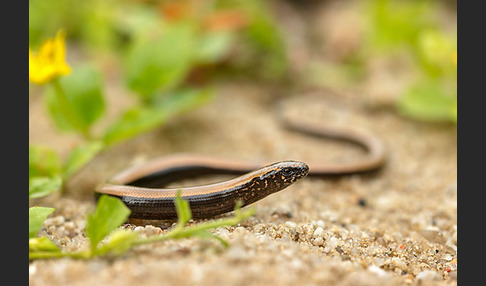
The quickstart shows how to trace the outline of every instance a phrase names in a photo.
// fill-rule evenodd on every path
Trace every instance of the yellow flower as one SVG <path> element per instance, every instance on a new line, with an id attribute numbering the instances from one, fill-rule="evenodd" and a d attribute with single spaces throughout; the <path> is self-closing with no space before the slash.
<path id="1" fill-rule="evenodd" d="M 37 53 L 33 53 L 29 47 L 29 81 L 39 84 L 44 84 L 59 76 L 69 74 L 71 70 L 70 67 L 65 60 L 66 49 L 65 44 L 65 31 L 59 30 L 54 39 L 47 39 L 40 47 Z"/>

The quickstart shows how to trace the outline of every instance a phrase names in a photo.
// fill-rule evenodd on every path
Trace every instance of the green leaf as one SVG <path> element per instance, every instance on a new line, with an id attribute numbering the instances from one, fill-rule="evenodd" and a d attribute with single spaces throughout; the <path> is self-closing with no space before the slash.
<path id="1" fill-rule="evenodd" d="M 164 123 L 168 117 L 164 110 L 159 110 L 158 108 L 148 107 L 145 108 L 141 107 L 136 107 L 126 111 L 126 112 L 113 124 L 106 130 L 103 140 L 104 139 L 105 144 L 109 145 L 129 138 L 152 129 Z"/>
<path id="2" fill-rule="evenodd" d="M 115 21 L 123 7 L 123 5 L 115 5 L 110 1 L 96 1 L 79 3 L 78 2 L 77 9 L 82 5 L 86 6 L 86 12 L 77 20 L 81 22 L 79 26 L 81 39 L 82 37 L 82 44 L 99 52 L 105 50 L 113 52 L 120 44 L 121 40 L 115 25 Z"/>
<path id="3" fill-rule="evenodd" d="M 400 1 L 372 0 L 365 3 L 369 9 L 366 14 L 371 24 L 370 33 L 368 37 L 374 48 L 384 50 L 399 47 L 405 45 L 415 46 L 419 32 L 423 30 L 434 26 L 434 20 L 438 19 L 433 11 L 437 10 L 432 1 Z M 414 19 L 412 22 L 410 19 Z"/>
<path id="4" fill-rule="evenodd" d="M 200 41 L 198 46 L 197 53 L 196 57 L 198 62 L 204 64 L 210 63 L 214 63 L 220 60 L 227 55 L 235 39 L 235 34 L 228 32 L 212 32 L 207 34 L 200 37 Z"/>
<path id="5" fill-rule="evenodd" d="M 78 146 L 72 150 L 69 154 L 64 166 L 64 174 L 66 177 L 74 173 L 93 158 L 98 152 L 102 150 L 103 146 L 103 142 L 95 141 L 94 142 L 90 142 L 83 145 Z"/>
<path id="6" fill-rule="evenodd" d="M 37 238 L 30 238 L 29 241 L 29 252 L 40 251 L 56 252 L 60 252 L 60 250 L 51 240 L 46 237 L 41 237 Z"/>
<path id="7" fill-rule="evenodd" d="M 204 239 L 214 239 L 220 242 L 225 248 L 229 247 L 229 243 L 225 240 L 219 236 L 209 232 L 206 230 L 202 230 L 194 233 L 193 235 Z"/>
<path id="8" fill-rule="evenodd" d="M 190 111 L 206 103 L 213 98 L 213 90 L 210 88 L 188 88 L 174 91 L 168 94 L 165 94 L 154 101 L 155 105 L 159 110 L 163 110 L 171 116 L 174 116 L 186 112 Z"/>
<path id="9" fill-rule="evenodd" d="M 259 44 L 262 47 L 269 50 L 281 52 L 282 46 L 282 41 L 280 37 L 280 33 L 277 31 L 276 27 L 270 20 L 266 14 L 260 13 L 256 13 L 251 23 L 247 28 L 247 32 L 249 36 L 254 42 Z"/>
<path id="10" fill-rule="evenodd" d="M 245 30 L 245 34 L 255 53 L 253 56 L 257 60 L 260 67 L 258 72 L 264 77 L 277 78 L 281 76 L 285 71 L 287 67 L 286 46 L 282 36 L 276 25 L 268 8 L 264 2 L 260 1 L 239 1 L 241 8 L 245 10 L 250 17 L 250 21 Z"/>
<path id="11" fill-rule="evenodd" d="M 54 208 L 42 207 L 33 207 L 29 208 L 29 238 L 31 238 L 35 237 L 40 229 L 42 228 L 44 220 L 46 219 L 48 215 L 52 213 L 55 209 Z"/>
<path id="12" fill-rule="evenodd" d="M 454 80 L 457 73 L 457 69 L 454 63 L 453 58 L 454 53 L 457 49 L 457 39 L 453 36 L 437 30 L 430 29 L 422 31 L 419 35 L 417 49 L 423 66 L 430 76 L 454 76 L 450 80 Z"/>
<path id="13" fill-rule="evenodd" d="M 90 241 L 92 251 L 93 255 L 97 250 L 99 242 L 115 229 L 125 222 L 131 212 L 120 199 L 106 195 L 101 195 L 98 200 L 97 206 L 95 212 L 88 215 L 86 227 L 86 233 Z"/>
<path id="14" fill-rule="evenodd" d="M 70 75 L 60 78 L 58 86 L 54 84 L 54 88 L 48 89 L 45 99 L 48 109 L 58 128 L 65 131 L 76 130 L 86 133 L 93 124 L 100 118 L 104 111 L 105 105 L 102 89 L 102 78 L 100 73 L 92 67 L 84 64 L 83 66 L 75 67 Z"/>
<path id="15" fill-rule="evenodd" d="M 120 13 L 116 22 L 117 28 L 125 34 L 131 37 L 142 37 L 148 34 L 157 29 L 160 29 L 161 21 L 160 13 L 155 9 L 147 5 L 139 5 L 138 3 L 130 2 L 124 2 L 124 7 L 125 13 Z"/>
<path id="16" fill-rule="evenodd" d="M 175 92 L 160 99 L 154 106 L 144 107 L 135 107 L 125 112 L 121 118 L 109 127 L 106 131 L 103 139 L 105 144 L 109 145 L 129 138 L 141 133 L 146 132 L 163 124 L 170 117 L 190 110 L 205 103 L 211 98 L 212 93 L 210 89 L 193 89 Z"/>
<path id="17" fill-rule="evenodd" d="M 61 161 L 59 157 L 55 151 L 47 147 L 35 145 L 29 145 L 29 178 L 43 176 L 50 177 L 58 175 L 61 173 Z"/>
<path id="18" fill-rule="evenodd" d="M 454 112 L 457 114 L 457 99 L 449 92 L 445 91 L 443 87 L 437 82 L 428 82 L 411 87 L 403 97 L 399 100 L 399 109 L 404 115 L 421 120 L 430 121 L 454 121 L 458 119 Z"/>
<path id="19" fill-rule="evenodd" d="M 114 231 L 109 237 L 108 241 L 101 246 L 98 252 L 103 254 L 108 253 L 112 253 L 116 255 L 121 255 L 132 247 L 135 241 L 138 239 L 139 235 L 138 232 L 121 229 Z"/>
<path id="20" fill-rule="evenodd" d="M 52 0 L 48 3 L 41 0 L 29 0 L 29 47 L 38 47 L 45 39 L 53 36 L 60 27 L 63 27 L 70 32 L 72 27 L 71 22 L 63 21 L 66 19 L 72 19 L 72 16 L 79 14 L 79 9 L 70 9 L 67 7 L 71 4 L 65 1 Z"/>
<path id="21" fill-rule="evenodd" d="M 50 194 L 61 189 L 62 181 L 61 177 L 57 176 L 55 177 L 33 177 L 29 179 L 29 199 L 42 197 Z"/>
<path id="22" fill-rule="evenodd" d="M 192 217 L 192 213 L 188 201 L 181 198 L 180 195 L 181 191 L 178 191 L 176 196 L 174 200 L 174 205 L 175 203 L 176 210 L 178 217 L 178 227 L 183 227 Z"/>
<path id="23" fill-rule="evenodd" d="M 170 89 L 176 86 L 184 79 L 193 63 L 196 47 L 196 34 L 195 26 L 189 23 L 180 23 L 164 26 L 161 36 L 154 38 L 146 38 L 135 42 L 129 51 L 126 64 L 126 81 L 129 87 L 140 95 L 144 101 L 150 101 L 152 96 L 157 92 L 162 92 Z"/>

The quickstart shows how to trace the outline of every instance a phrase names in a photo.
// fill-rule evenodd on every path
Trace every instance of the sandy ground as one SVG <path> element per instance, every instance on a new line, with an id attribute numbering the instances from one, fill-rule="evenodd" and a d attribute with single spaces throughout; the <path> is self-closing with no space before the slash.
<path id="1" fill-rule="evenodd" d="M 92 187 L 114 172 L 156 156 L 178 152 L 198 153 L 236 159 L 277 161 L 287 159 L 333 162 L 356 159 L 364 154 L 358 147 L 338 141 L 310 138 L 283 130 L 275 117 L 275 102 L 284 101 L 283 110 L 301 120 L 356 126 L 372 132 L 382 139 L 387 149 L 388 158 L 384 169 L 372 174 L 347 176 L 331 179 L 307 178 L 284 190 L 256 203 L 257 215 L 237 226 L 218 229 L 214 232 L 229 241 L 230 247 L 226 250 L 216 242 L 193 239 L 166 242 L 136 247 L 121 257 L 86 260 L 54 259 L 29 262 L 29 280 L 31 285 L 266 285 L 457 285 L 457 129 L 455 125 L 422 123 L 404 118 L 388 107 L 376 103 L 378 98 L 388 98 L 381 92 L 363 86 L 364 94 L 353 90 L 321 90 L 314 95 L 246 80 L 226 80 L 217 84 L 214 100 L 201 108 L 172 120 L 162 127 L 115 146 L 99 155 L 67 183 L 66 194 L 50 196 L 30 203 L 56 207 L 56 212 L 46 221 L 40 235 L 46 235 L 64 250 L 71 251 L 88 245 L 83 231 L 87 211 L 94 209 Z M 30 102 L 29 141 L 55 147 L 63 155 L 79 140 L 74 136 L 57 134 L 47 119 L 40 97 L 32 96 Z M 122 88 L 119 79 L 115 78 L 107 87 L 109 119 L 132 101 Z M 154 225 L 148 225 L 139 230 L 147 236 L 166 231 Z M 311 58 L 313 54 L 292 53 L 296 62 Z M 296 19 L 290 28 L 300 29 Z M 183 184 L 198 184 L 202 181 L 188 181 Z"/>

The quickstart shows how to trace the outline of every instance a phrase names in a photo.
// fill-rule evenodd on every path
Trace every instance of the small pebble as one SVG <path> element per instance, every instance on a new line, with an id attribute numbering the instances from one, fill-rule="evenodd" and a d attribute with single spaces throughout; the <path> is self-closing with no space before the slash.
<path id="1" fill-rule="evenodd" d="M 316 226 L 323 228 L 325 227 L 325 224 L 323 220 L 318 220 L 315 222 Z"/>
<path id="2" fill-rule="evenodd" d="M 161 229 L 157 227 L 155 227 L 151 225 L 147 225 L 145 228 L 145 231 L 146 235 L 150 236 L 152 235 L 156 235 L 161 233 Z"/>
<path id="3" fill-rule="evenodd" d="M 238 235 L 242 235 L 246 233 L 247 232 L 245 228 L 240 226 L 241 227 L 236 227 L 233 232 L 234 234 Z"/>
<path id="4" fill-rule="evenodd" d="M 421 272 L 416 276 L 417 281 L 418 280 L 429 281 L 435 280 L 440 278 L 438 273 L 437 273 L 434 271 L 429 270 L 425 270 Z"/>
<path id="5" fill-rule="evenodd" d="M 312 241 L 313 245 L 318 246 L 322 246 L 324 243 L 324 241 L 322 237 L 318 237 L 316 238 Z"/>
<path id="6" fill-rule="evenodd" d="M 44 222 L 45 225 L 49 225 L 58 226 L 64 223 L 65 219 L 64 216 L 58 216 L 51 218 L 47 218 Z"/>
<path id="7" fill-rule="evenodd" d="M 385 270 L 384 270 L 379 267 L 375 266 L 376 265 L 372 265 L 367 268 L 371 273 L 377 274 L 375 275 L 382 277 L 389 275 L 388 274 Z"/>
<path id="8" fill-rule="evenodd" d="M 319 237 L 323 237 L 322 236 L 324 232 L 324 229 L 321 227 L 317 227 L 313 233 L 313 237 L 315 238 Z"/>
<path id="9" fill-rule="evenodd" d="M 285 226 L 289 228 L 294 228 L 298 225 L 296 223 L 291 221 L 287 221 L 286 223 L 285 221 Z"/>
<path id="10" fill-rule="evenodd" d="M 447 261 L 451 261 L 453 258 L 454 257 L 450 254 L 446 253 L 442 255 L 441 258 L 442 259 L 446 260 Z"/>
<path id="11" fill-rule="evenodd" d="M 217 234 L 218 235 L 222 238 L 226 239 L 229 238 L 230 234 L 228 230 L 224 228 L 219 228 Z"/>
<path id="12" fill-rule="evenodd" d="M 74 230 L 76 227 L 75 223 L 71 221 L 68 221 L 64 223 L 64 226 L 66 230 Z"/>

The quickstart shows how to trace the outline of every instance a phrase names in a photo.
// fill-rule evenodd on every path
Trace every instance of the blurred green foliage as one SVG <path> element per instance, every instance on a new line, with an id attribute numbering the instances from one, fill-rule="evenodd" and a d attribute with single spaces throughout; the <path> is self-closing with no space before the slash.
<path id="1" fill-rule="evenodd" d="M 417 45 L 418 39 L 418 35 L 425 29 L 437 28 L 437 15 L 434 15 L 435 7 L 434 8 L 435 1 L 416 1 L 386 0 L 369 0 L 367 3 L 367 16 L 372 28 L 368 36 L 373 48 L 378 51 L 383 52 L 389 51 L 393 49 L 405 46 L 412 49 Z"/>
<path id="2" fill-rule="evenodd" d="M 90 241 L 91 249 L 92 252 L 96 252 L 98 245 L 101 241 L 104 238 L 111 232 L 125 222 L 131 212 L 120 199 L 105 195 L 104 195 L 99 198 L 99 200 L 95 212 L 88 215 L 86 223 L 86 234 Z"/>
<path id="3" fill-rule="evenodd" d="M 104 112 L 105 104 L 103 94 L 103 81 L 102 76 L 94 67 L 87 65 L 82 65 L 76 67 L 71 74 L 60 78 L 53 84 L 51 89 L 48 89 L 44 97 L 48 109 L 57 127 L 61 130 L 78 130 L 89 138 L 90 136 L 90 130 L 96 121 L 100 119 Z"/>
<path id="4" fill-rule="evenodd" d="M 178 23 L 164 26 L 160 35 L 141 38 L 134 42 L 130 46 L 128 53 L 126 67 L 126 80 L 129 87 L 140 95 L 144 101 L 151 101 L 156 93 L 166 91 L 172 89 L 182 82 L 185 78 L 194 64 L 197 47 L 196 27 L 190 23 Z"/>
<path id="5" fill-rule="evenodd" d="M 60 190 L 65 179 L 75 172 L 91 159 L 94 155 L 102 149 L 103 145 L 100 141 L 91 141 L 84 144 L 74 147 L 65 160 L 58 155 L 55 150 L 49 147 L 37 145 L 29 145 L 29 199 L 42 197 Z"/>
<path id="6" fill-rule="evenodd" d="M 36 236 L 38 232 L 42 227 L 43 226 L 43 222 L 47 217 L 50 214 L 55 210 L 53 208 L 43 207 L 32 207 L 30 208 L 29 209 L 29 238 L 32 238 Z"/>
<path id="7" fill-rule="evenodd" d="M 73 148 L 69 153 L 63 164 L 63 177 L 68 177 L 74 173 L 93 158 L 98 152 L 102 150 L 104 146 L 103 142 L 95 140 L 90 141 L 79 145 Z"/>
<path id="8" fill-rule="evenodd" d="M 87 48 L 94 48 L 99 49 L 114 48 L 121 39 L 113 29 L 113 23 L 116 19 L 118 12 L 121 8 L 118 3 L 122 1 L 106 0 L 102 1 L 96 0 L 77 1 L 67 0 L 29 0 L 29 46 L 36 47 L 45 39 L 53 35 L 61 28 L 65 28 L 68 33 L 70 38 L 78 40 Z"/>
<path id="9" fill-rule="evenodd" d="M 164 123 L 172 116 L 186 112 L 206 102 L 212 98 L 212 93 L 210 88 L 203 88 L 196 89 L 192 88 L 175 91 L 160 98 L 153 104 L 149 106 L 136 106 L 129 109 L 124 113 L 122 117 L 108 128 L 104 134 L 103 141 L 108 145 L 130 138 L 139 133 L 150 130 Z"/>
<path id="10" fill-rule="evenodd" d="M 46 89 L 45 100 L 50 114 L 59 130 L 79 132 L 85 139 L 100 139 L 109 145 L 159 126 L 169 117 L 194 108 L 208 101 L 211 97 L 211 79 L 221 70 L 238 72 L 264 78 L 279 78 L 286 70 L 285 46 L 264 1 L 257 0 L 157 1 L 134 1 L 90 0 L 81 2 L 56 0 L 29 0 L 29 45 L 35 48 L 62 27 L 67 33 L 68 43 L 75 43 L 90 54 L 102 55 L 108 52 L 116 57 L 122 68 L 125 85 L 138 97 L 139 103 L 128 110 L 100 136 L 93 136 L 91 129 L 104 113 L 103 77 L 98 68 L 88 64 L 74 65 L 72 74 L 54 81 L 50 88 Z M 260 67 L 254 70 L 256 63 Z M 173 111 L 168 107 L 176 107 Z"/>
<path id="11" fill-rule="evenodd" d="M 60 159 L 58 155 L 54 150 L 47 147 L 29 145 L 29 178 L 34 177 L 42 177 L 40 176 L 50 177 L 59 174 L 61 170 L 61 164 Z"/>
<path id="12" fill-rule="evenodd" d="M 103 148 L 159 126 L 171 117 L 191 110 L 209 101 L 212 97 L 211 80 L 220 75 L 220 71 L 234 72 L 268 79 L 280 77 L 286 70 L 285 46 L 264 1 L 258 0 L 157 1 L 103 0 L 74 1 L 58 0 L 29 0 L 29 45 L 34 51 L 48 38 L 53 36 L 61 28 L 67 33 L 67 55 L 71 53 L 70 47 L 75 46 L 75 58 L 82 54 L 86 61 L 79 63 L 67 63 L 72 66 L 71 74 L 53 79 L 44 87 L 44 100 L 48 111 L 58 129 L 64 132 L 76 132 L 86 139 L 86 146 L 77 146 L 68 157 L 67 162 L 57 171 L 64 177 L 72 173 Z M 108 53 L 115 58 L 122 70 L 123 83 L 137 97 L 138 102 L 126 110 L 100 134 L 93 134 L 92 129 L 103 117 L 105 109 L 104 79 L 110 75 L 101 74 L 102 66 L 96 61 Z"/>
<path id="13" fill-rule="evenodd" d="M 367 19 L 369 26 L 367 37 L 367 56 L 371 57 L 379 53 L 392 55 L 397 52 L 409 51 L 419 72 L 416 82 L 411 83 L 408 89 L 404 91 L 398 103 L 398 109 L 405 115 L 414 118 L 427 121 L 448 121 L 457 122 L 457 23 L 454 22 L 456 28 L 452 31 L 443 26 L 443 21 L 439 13 L 441 2 L 437 1 L 404 1 L 371 0 L 366 2 L 367 12 Z"/>
<path id="14" fill-rule="evenodd" d="M 53 150 L 47 147 L 30 145 L 29 148 L 29 199 L 34 198 L 42 197 L 59 190 L 61 187 L 62 182 L 61 169 L 61 161 L 57 153 Z"/>
<path id="15" fill-rule="evenodd" d="M 47 0 L 29 0 L 29 46 L 36 47 L 46 38 L 52 36 L 61 27 L 65 29 L 69 40 L 80 44 L 88 50 L 98 53 L 105 51 L 118 53 L 123 57 L 135 57 L 140 46 L 153 44 L 159 47 L 145 47 L 152 50 L 146 57 L 162 61 L 172 55 L 172 62 L 191 62 L 192 65 L 214 63 L 223 60 L 238 69 L 253 68 L 253 64 L 259 63 L 260 71 L 255 71 L 258 76 L 279 77 L 286 69 L 285 45 L 265 2 L 261 0 L 215 0 L 197 1 L 183 0 L 179 1 L 89 0 L 85 1 Z M 131 60 L 127 59 L 129 65 L 125 70 L 130 74 L 136 73 L 130 67 Z M 152 51 L 159 49 L 161 55 L 154 56 Z M 168 44 L 172 40 L 177 40 L 172 44 Z"/>

